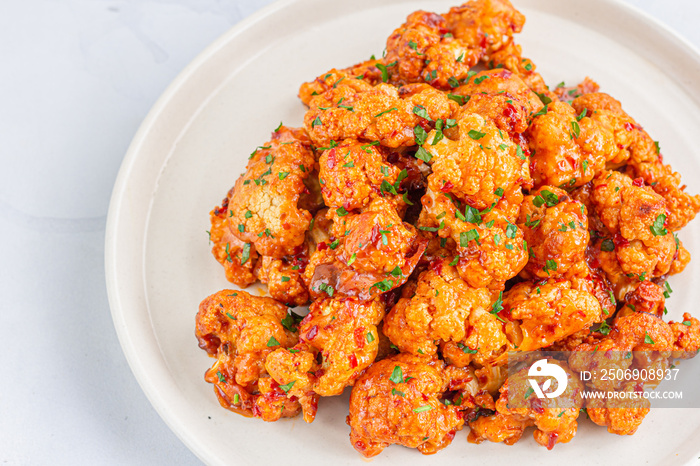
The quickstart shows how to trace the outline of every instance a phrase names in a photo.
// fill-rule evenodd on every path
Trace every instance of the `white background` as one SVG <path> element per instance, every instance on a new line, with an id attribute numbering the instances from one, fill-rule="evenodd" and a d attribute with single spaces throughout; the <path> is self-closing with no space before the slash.
<path id="1" fill-rule="evenodd" d="M 159 418 L 139 388 L 123 356 L 111 321 L 104 280 L 104 231 L 109 199 L 121 160 L 138 125 L 166 86 L 203 48 L 243 18 L 268 4 L 272 0 L 156 0 L 152 1 L 96 0 L 0 0 L 0 281 L 0 464 L 200 464 Z M 625 0 L 655 16 L 700 48 L 700 3 L 696 0 Z"/>

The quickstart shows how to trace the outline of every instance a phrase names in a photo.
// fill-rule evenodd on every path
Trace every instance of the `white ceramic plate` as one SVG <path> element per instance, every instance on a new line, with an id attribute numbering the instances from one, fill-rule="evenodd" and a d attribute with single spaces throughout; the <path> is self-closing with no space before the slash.
<path id="1" fill-rule="evenodd" d="M 361 464 L 361 460 L 348 441 L 347 395 L 321 400 L 317 420 L 309 426 L 299 419 L 270 423 L 242 417 L 222 409 L 202 375 L 212 361 L 197 347 L 193 324 L 199 301 L 213 292 L 230 286 L 211 254 L 206 232 L 209 228 L 208 212 L 220 201 L 243 169 L 250 151 L 266 141 L 280 121 L 293 126 L 301 125 L 304 108 L 296 97 L 299 84 L 335 66 L 347 66 L 382 52 L 387 35 L 416 9 L 444 12 L 454 3 L 442 0 L 356 0 L 350 3 L 324 0 L 288 0 L 279 2 L 236 26 L 203 52 L 167 89 L 138 131 L 121 168 L 110 207 L 106 246 L 106 269 L 110 303 L 117 332 L 132 369 L 151 402 L 175 433 L 205 462 L 220 464 L 262 464 L 269 462 L 320 464 Z M 590 75 L 615 97 L 661 144 L 663 154 L 684 176 L 691 192 L 700 192 L 697 134 L 700 123 L 700 56 L 691 46 L 650 18 L 614 0 L 514 0 L 529 19 L 519 41 L 551 86 L 563 80 L 572 84 Z M 608 464 L 612 457 L 620 464 L 679 464 L 699 457 L 700 419 L 697 410 L 653 410 L 634 437 L 619 437 L 583 421 L 576 439 L 549 452 L 535 444 L 529 434 L 514 447 L 487 443 L 477 446 L 466 443 L 467 428 L 459 432 L 452 445 L 434 457 L 424 457 L 414 450 L 393 446 L 372 461 L 376 464 L 424 464 L 460 459 L 488 461 L 490 465 L 525 464 Z M 667 305 L 676 318 L 699 302 L 700 287 L 691 285 L 691 277 L 700 275 L 700 260 L 694 261 L 682 275 L 671 279 L 675 293 Z M 680 235 L 691 252 L 699 253 L 700 221 L 694 222 Z"/>

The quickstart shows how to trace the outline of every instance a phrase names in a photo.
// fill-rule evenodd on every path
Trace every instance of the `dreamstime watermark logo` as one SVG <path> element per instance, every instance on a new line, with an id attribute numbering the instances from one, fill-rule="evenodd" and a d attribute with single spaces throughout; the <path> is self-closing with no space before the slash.
<path id="1" fill-rule="evenodd" d="M 533 377 L 548 377 L 540 387 L 537 380 L 530 378 L 528 380 L 535 394 L 539 398 L 554 398 L 563 394 L 567 387 L 568 382 L 567 375 L 564 369 L 556 364 L 548 363 L 548 359 L 540 359 L 533 364 L 529 369 L 528 376 Z M 546 393 L 552 386 L 552 380 L 556 380 L 557 386 L 555 390 L 550 393 Z"/>

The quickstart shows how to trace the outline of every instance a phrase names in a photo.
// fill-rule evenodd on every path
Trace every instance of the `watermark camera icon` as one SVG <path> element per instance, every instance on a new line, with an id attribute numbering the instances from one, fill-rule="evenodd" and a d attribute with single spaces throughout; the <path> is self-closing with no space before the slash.
<path id="1" fill-rule="evenodd" d="M 535 394 L 539 398 L 554 398 L 559 396 L 566 390 L 568 382 L 567 375 L 563 368 L 555 364 L 549 363 L 547 359 L 540 359 L 533 364 L 529 369 L 528 374 L 531 377 L 537 376 L 544 377 L 550 377 L 540 386 L 532 377 L 528 380 Z M 550 393 L 545 393 L 551 388 L 553 378 L 557 383 L 557 389 Z"/>

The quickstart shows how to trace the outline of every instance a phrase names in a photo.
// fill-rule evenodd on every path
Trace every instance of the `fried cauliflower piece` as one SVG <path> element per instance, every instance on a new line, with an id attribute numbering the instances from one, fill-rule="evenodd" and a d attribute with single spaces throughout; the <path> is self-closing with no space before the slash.
<path id="1" fill-rule="evenodd" d="M 425 115 L 432 121 L 450 119 L 459 104 L 448 99 L 445 94 L 431 87 L 425 87 L 418 93 L 402 99 L 394 86 L 383 83 L 361 93 L 344 82 L 318 96 L 313 97 L 309 103 L 310 107 L 304 117 L 304 126 L 316 147 L 331 147 L 338 141 L 346 139 L 361 139 L 371 141 L 378 141 L 383 146 L 393 148 L 415 145 L 413 128 L 420 123 L 421 117 L 413 110 L 419 105 L 417 112 Z"/>
<path id="2" fill-rule="evenodd" d="M 255 273 L 260 282 L 267 285 L 270 296 L 276 300 L 288 305 L 295 306 L 301 306 L 306 304 L 309 300 L 309 294 L 301 275 L 302 272 L 297 264 L 300 261 L 289 261 L 286 259 L 277 259 L 267 256 L 263 256 L 257 261 Z"/>
<path id="3" fill-rule="evenodd" d="M 444 16 L 447 27 L 454 37 L 466 44 L 478 46 L 484 50 L 484 59 L 488 60 L 494 53 L 502 48 L 511 41 L 513 33 L 520 33 L 525 22 L 525 16 L 513 7 L 509 0 L 472 0 L 462 5 L 452 8 Z"/>
<path id="4" fill-rule="evenodd" d="M 507 70 L 500 68 L 480 72 L 476 74 L 462 85 L 452 91 L 454 95 L 463 96 L 466 101 L 462 106 L 460 114 L 475 113 L 494 122 L 497 128 L 505 132 L 514 140 L 518 141 L 525 155 L 529 155 L 527 143 L 518 136 L 526 130 L 534 115 L 542 109 L 543 105 L 540 99 L 518 76 Z"/>
<path id="5" fill-rule="evenodd" d="M 527 251 L 525 247 L 522 232 L 496 208 L 480 211 L 468 205 L 463 204 L 447 193 L 434 192 L 429 188 L 421 200 L 423 207 L 419 221 L 420 228 L 435 231 L 441 238 L 450 238 L 456 243 L 458 256 L 457 268 L 462 279 L 475 288 L 503 289 L 506 281 L 516 275 L 524 266 L 527 261 Z"/>
<path id="6" fill-rule="evenodd" d="M 435 192 L 447 192 L 465 202 L 472 207 L 481 210 L 497 205 L 513 220 L 517 217 L 517 211 L 522 199 L 521 185 L 528 183 L 529 177 L 528 166 L 520 148 L 491 121 L 477 114 L 464 114 L 457 122 L 459 136 L 457 140 L 442 137 L 440 132 L 432 131 L 421 148 L 433 156 L 430 160 L 433 172 L 428 178 L 429 188 Z"/>
<path id="7" fill-rule="evenodd" d="M 635 312 L 641 312 L 651 314 L 661 318 L 664 314 L 665 306 L 665 300 L 663 287 L 655 283 L 648 281 L 643 281 L 638 283 L 635 289 L 626 294 L 624 299 L 625 305 L 617 312 L 616 317 L 621 317 L 625 315 L 629 315 Z"/>
<path id="8" fill-rule="evenodd" d="M 371 201 L 367 208 L 358 214 L 349 214 L 342 208 L 329 212 L 333 219 L 332 233 L 335 238 L 332 242 L 317 249 L 312 256 L 304 274 L 313 298 L 326 295 L 353 296 L 365 300 L 398 287 L 403 284 L 414 269 L 427 245 L 427 240 L 419 236 L 415 227 L 402 221 L 394 205 L 385 198 L 379 197 Z"/>
<path id="9" fill-rule="evenodd" d="M 351 426 L 350 441 L 354 448 L 366 457 L 375 456 L 390 444 L 399 444 L 411 448 L 417 448 L 422 454 L 432 454 L 449 445 L 464 421 L 456 407 L 444 405 L 440 400 L 450 384 L 444 370 L 444 363 L 440 360 L 408 354 L 399 354 L 376 362 L 358 379 L 353 387 L 350 399 L 350 411 L 346 421 Z"/>
<path id="10" fill-rule="evenodd" d="M 469 422 L 470 431 L 467 439 L 470 443 L 479 444 L 486 440 L 496 443 L 504 442 L 507 445 L 513 445 L 522 437 L 524 430 L 532 424 L 532 421 L 528 419 L 520 419 L 510 415 L 506 415 L 497 412 L 491 415 L 478 417 L 474 420 Z"/>
<path id="11" fill-rule="evenodd" d="M 257 280 L 254 271 L 259 255 L 251 245 L 242 241 L 236 237 L 228 220 L 228 207 L 229 197 L 225 197 L 221 206 L 214 209 L 210 212 L 211 229 L 209 233 L 209 239 L 213 244 L 212 253 L 216 259 L 224 268 L 227 280 L 243 288 L 248 286 Z"/>
<path id="12" fill-rule="evenodd" d="M 556 94 L 550 91 L 543 78 L 536 70 L 536 65 L 528 58 L 522 57 L 522 50 L 521 46 L 510 40 L 500 48 L 483 59 L 483 60 L 489 68 L 503 68 L 512 72 L 518 76 L 536 93 L 552 100 L 557 100 Z"/>
<path id="13" fill-rule="evenodd" d="M 491 313 L 491 294 L 485 289 L 475 289 L 466 284 L 459 276 L 455 268 L 449 265 L 446 260 L 436 259 L 431 264 L 429 269 L 420 274 L 413 296 L 401 298 L 389 313 L 384 320 L 383 332 L 400 351 L 420 355 L 435 356 L 439 345 L 451 342 L 458 353 L 458 365 L 465 368 L 473 358 L 482 361 L 493 359 L 505 350 L 507 342 L 500 324 Z M 448 359 L 448 352 L 443 348 L 443 355 Z"/>
<path id="14" fill-rule="evenodd" d="M 666 228 L 667 213 L 666 204 L 663 198 L 648 187 L 642 186 L 621 173 L 603 171 L 593 180 L 591 201 L 595 213 L 605 226 L 612 237 L 612 243 L 608 243 L 608 250 L 612 247 L 623 274 L 637 276 L 640 281 L 662 276 L 668 273 L 675 256 L 677 248 L 674 236 Z"/>
<path id="15" fill-rule="evenodd" d="M 515 285 L 503 294 L 503 309 L 499 316 L 514 324 L 510 339 L 519 351 L 531 351 L 549 346 L 555 342 L 582 330 L 589 328 L 592 323 L 601 320 L 602 309 L 598 300 L 590 292 L 573 289 L 570 281 L 549 279 L 538 282 L 522 282 Z"/>
<path id="16" fill-rule="evenodd" d="M 304 83 L 300 86 L 299 93 L 300 100 L 309 107 L 311 101 L 314 97 L 322 94 L 336 87 L 342 82 L 347 91 L 353 91 L 359 93 L 368 91 L 372 88 L 373 83 L 356 78 L 363 73 L 353 73 L 351 69 L 338 70 L 334 68 L 319 76 L 313 81 Z M 378 63 L 379 61 L 375 60 L 371 63 Z"/>
<path id="17" fill-rule="evenodd" d="M 597 398 L 591 397 L 586 400 L 586 411 L 589 417 L 595 424 L 607 427 L 608 432 L 619 435 L 630 435 L 634 434 L 650 410 L 650 404 L 649 400 L 642 397 L 636 398 Z M 642 384 L 632 381 L 623 384 L 618 392 L 639 392 L 643 391 Z"/>
<path id="18" fill-rule="evenodd" d="M 287 395 L 267 374 L 264 364 L 266 356 L 278 347 L 289 348 L 297 343 L 297 334 L 284 327 L 283 320 L 287 318 L 287 308 L 273 299 L 253 296 L 243 291 L 222 290 L 206 298 L 200 305 L 196 320 L 196 335 L 200 347 L 217 360 L 205 375 L 205 380 L 214 385 L 217 398 L 223 407 L 248 417 L 259 417 L 266 421 L 275 421 L 282 417 L 293 417 L 303 408 L 296 399 Z"/>
<path id="19" fill-rule="evenodd" d="M 401 180 L 399 178 L 401 170 L 395 166 L 385 162 L 378 147 L 353 140 L 345 140 L 336 147 L 326 150 L 321 155 L 319 161 L 319 178 L 323 180 L 322 187 L 323 198 L 325 205 L 332 209 L 343 208 L 350 211 L 365 208 L 374 197 L 390 196 L 397 191 Z"/>
<path id="20" fill-rule="evenodd" d="M 582 264 L 589 241 L 588 222 L 584 205 L 580 202 L 574 200 L 563 190 L 549 186 L 542 186 L 525 197 L 520 212 L 517 225 L 522 231 L 529 248 L 529 260 L 521 274 L 526 278 L 539 278 L 558 277 L 566 274 L 573 268 Z"/>
<path id="21" fill-rule="evenodd" d="M 264 146 L 255 151 L 248 163 L 246 172 L 237 181 L 228 198 L 228 223 L 233 234 L 245 243 L 252 244 L 259 254 L 276 258 L 296 254 L 303 243 L 312 215 L 308 210 L 299 208 L 298 204 L 301 196 L 309 190 L 304 183 L 311 173 L 315 162 L 309 141 L 302 130 L 282 126 L 272 134 L 272 139 Z"/>
<path id="22" fill-rule="evenodd" d="M 467 77 L 470 68 L 479 61 L 482 51 L 477 47 L 472 47 L 449 35 L 445 20 L 441 15 L 419 10 L 409 15 L 405 23 L 394 31 L 387 40 L 384 64 L 389 81 L 397 86 L 424 81 L 434 87 L 443 90 L 449 90 L 453 87 L 450 83 Z"/>
<path id="23" fill-rule="evenodd" d="M 487 417 L 480 417 L 469 423 L 471 430 L 467 440 L 472 443 L 480 443 L 484 440 L 512 445 L 520 439 L 525 428 L 532 425 L 536 427 L 534 434 L 535 441 L 551 450 L 555 444 L 569 442 L 574 436 L 577 430 L 577 419 L 584 401 L 580 394 L 584 387 L 578 376 L 563 362 L 549 359 L 548 364 L 555 364 L 565 371 L 568 385 L 562 394 L 554 398 L 540 398 L 533 394 L 527 366 L 509 377 L 500 389 L 501 394 L 495 405 L 496 413 Z M 551 390 L 558 389 L 556 385 Z"/>
<path id="24" fill-rule="evenodd" d="M 597 121 L 607 121 L 614 129 L 616 147 L 619 152 L 615 157 L 609 160 L 612 164 L 627 161 L 627 170 L 632 178 L 641 177 L 645 183 L 665 199 L 669 211 L 667 226 L 673 231 L 679 230 L 695 217 L 700 210 L 700 195 L 688 195 L 681 184 L 680 174 L 674 172 L 669 165 L 664 164 L 659 147 L 642 127 L 623 110 L 619 101 L 604 93 L 590 93 L 577 98 L 572 104 L 578 113 L 586 109 L 591 118 Z"/>
<path id="25" fill-rule="evenodd" d="M 581 186 L 587 183 L 599 172 L 605 168 L 606 156 L 615 150 L 613 136 L 611 132 L 597 125 L 588 117 L 579 118 L 582 114 L 577 114 L 572 106 L 564 102 L 552 101 L 533 120 L 526 133 L 529 143 L 529 148 L 532 154 L 530 167 L 536 187 L 550 185 L 562 188 L 571 188 Z"/>
<path id="26" fill-rule="evenodd" d="M 673 335 L 673 357 L 676 358 L 688 359 L 696 356 L 700 350 L 700 321 L 696 318 L 692 317 L 689 313 L 684 313 L 683 317 L 683 321 L 677 323 L 673 322 L 669 323 L 670 328 Z"/>
<path id="27" fill-rule="evenodd" d="M 379 341 L 377 327 L 384 316 L 384 304 L 377 300 L 361 301 L 353 298 L 345 299 L 327 299 L 316 300 L 310 307 L 310 312 L 299 325 L 300 343 L 299 348 L 304 352 L 320 352 L 322 360 L 313 385 L 313 391 L 322 396 L 340 395 L 345 387 L 352 386 L 355 381 L 374 361 L 377 355 Z"/>

